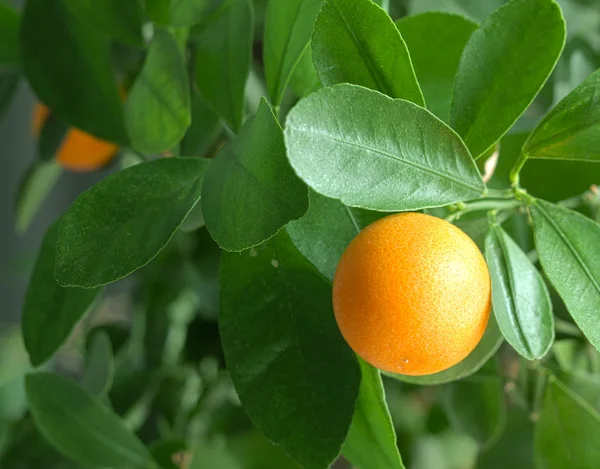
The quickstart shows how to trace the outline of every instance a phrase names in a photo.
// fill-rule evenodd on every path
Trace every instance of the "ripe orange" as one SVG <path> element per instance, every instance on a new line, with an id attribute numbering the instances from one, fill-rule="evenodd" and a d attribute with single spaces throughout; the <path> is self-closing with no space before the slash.
<path id="1" fill-rule="evenodd" d="M 73 128 L 68 130 L 56 159 L 61 166 L 72 171 L 85 172 L 93 171 L 104 166 L 114 158 L 118 151 L 118 146 L 113 143 L 102 140 L 80 130 Z M 33 121 L 33 125 L 34 135 L 39 135 L 44 124 L 50 113 L 49 109 L 41 103 L 37 103 L 34 110 Z"/>
<path id="2" fill-rule="evenodd" d="M 349 245 L 338 264 L 333 284 L 333 303 L 336 319 L 343 336 L 353 350 L 368 363 L 385 371 L 413 376 L 431 374 L 450 368 L 466 357 L 478 344 L 487 326 L 491 307 L 491 284 L 486 262 L 474 242 L 457 227 L 439 218 L 417 213 L 401 213 L 382 218 L 364 229 Z"/>

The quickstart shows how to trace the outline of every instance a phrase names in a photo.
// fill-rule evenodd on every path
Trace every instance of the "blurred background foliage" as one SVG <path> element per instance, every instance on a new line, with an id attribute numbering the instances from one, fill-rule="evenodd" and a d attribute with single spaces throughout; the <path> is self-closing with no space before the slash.
<path id="1" fill-rule="evenodd" d="M 102 397 L 149 446 L 164 468 L 186 467 L 190 458 L 185 441 L 199 442 L 198 454 L 204 463 L 193 468 L 246 469 L 290 469 L 298 466 L 255 430 L 241 408 L 224 364 L 217 328 L 219 249 L 204 228 L 193 230 L 203 222 L 189 219 L 191 230 L 180 230 L 171 244 L 136 276 L 110 286 L 55 359 L 45 366 L 79 378 L 87 389 Z M 403 460 L 409 469 L 533 468 L 533 423 L 538 417 L 543 381 L 534 364 L 525 361 L 505 345 L 477 374 L 447 385 L 422 387 L 385 379 L 387 398 Z M 34 97 L 16 70 L 0 69 L 0 151 L 4 163 L 0 174 L 1 234 L 0 283 L 3 305 L 0 311 L 0 469 L 75 469 L 80 466 L 63 458 L 38 434 L 27 411 L 22 379 L 29 368 L 18 325 L 24 292 L 41 238 L 51 221 L 64 211 L 80 192 L 116 169 L 136 162 L 136 155 L 124 154 L 101 171 L 91 174 L 63 173 L 28 230 L 17 234 L 15 227 L 15 194 L 38 150 L 29 126 Z M 593 71 L 600 68 L 600 3 L 596 0 L 559 0 L 568 24 L 569 36 L 564 54 L 546 87 L 512 132 L 501 141 L 501 163 L 489 187 L 506 176 L 525 136 L 548 110 Z M 600 411 L 600 357 L 573 325 L 559 298 L 554 294 L 554 308 L 557 314 L 557 342 L 545 363 L 592 406 Z M 572 162 L 531 160 L 522 174 L 523 185 L 539 197 L 557 200 L 590 188 L 589 168 Z M 393 19 L 432 10 L 458 13 L 479 22 L 505 2 L 501 0 L 390 0 L 387 6 Z M 224 130 L 218 121 L 205 112 L 203 101 L 195 99 L 193 128 L 184 139 L 182 151 L 187 154 L 214 154 L 222 146 Z M 264 91 L 261 84 L 262 65 L 260 56 L 266 0 L 255 0 L 256 40 L 252 73 L 247 86 L 250 113 L 254 112 Z M 114 45 L 113 56 L 116 65 L 129 80 L 138 72 L 143 57 L 135 49 Z M 532 251 L 532 235 L 526 216 L 518 213 L 504 225 L 525 251 Z M 481 245 L 488 220 L 466 216 L 458 224 Z M 286 94 L 282 107 L 290 107 L 296 100 L 293 91 Z M 587 209 L 598 219 L 600 203 Z M 351 467 L 342 458 L 335 467 Z M 10 2 L 19 9 L 22 2 Z"/>

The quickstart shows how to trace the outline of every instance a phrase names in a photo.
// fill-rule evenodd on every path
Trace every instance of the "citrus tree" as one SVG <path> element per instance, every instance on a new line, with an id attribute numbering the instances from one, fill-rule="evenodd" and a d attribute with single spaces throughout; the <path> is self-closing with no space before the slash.
<path id="1" fill-rule="evenodd" d="M 31 119 L 38 152 L 16 195 L 16 229 L 26 231 L 63 171 L 112 170 L 109 175 L 80 195 L 46 231 L 24 301 L 21 327 L 3 331 L 0 343 L 0 468 L 261 469 L 302 468 L 419 469 L 511 468 L 588 469 L 600 467 L 600 196 L 600 46 L 600 11 L 596 2 L 540 0 L 373 1 L 364 0 L 27 0 L 21 10 L 0 2 L 0 110 L 5 109 L 19 82 L 27 82 L 39 101 Z"/>

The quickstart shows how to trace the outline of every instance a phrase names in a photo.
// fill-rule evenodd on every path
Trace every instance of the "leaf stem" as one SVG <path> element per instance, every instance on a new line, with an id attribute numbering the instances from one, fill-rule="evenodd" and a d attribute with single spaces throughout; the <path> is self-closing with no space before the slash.
<path id="1" fill-rule="evenodd" d="M 458 205 L 455 212 L 446 217 L 446 221 L 452 222 L 458 219 L 463 215 L 470 212 L 481 211 L 488 211 L 493 210 L 497 211 L 504 210 L 509 210 L 517 208 L 521 206 L 522 202 L 518 200 L 503 200 L 485 199 L 483 200 L 475 201 L 468 203 L 463 203 Z"/>
<path id="2" fill-rule="evenodd" d="M 527 154 L 522 151 L 515 164 L 511 170 L 509 176 L 512 187 L 516 188 L 519 187 L 520 178 L 519 176 L 522 169 L 528 158 Z"/>

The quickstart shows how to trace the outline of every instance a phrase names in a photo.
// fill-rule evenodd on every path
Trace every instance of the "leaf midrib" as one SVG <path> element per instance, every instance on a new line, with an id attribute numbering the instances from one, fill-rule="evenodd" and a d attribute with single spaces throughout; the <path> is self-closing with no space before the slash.
<path id="1" fill-rule="evenodd" d="M 377 154 L 402 163 L 433 175 L 441 179 L 446 179 L 464 188 L 475 192 L 479 194 L 483 194 L 482 188 L 477 187 L 455 178 L 446 173 L 441 172 L 429 167 L 427 167 L 413 161 L 405 159 L 379 149 L 373 148 L 360 144 L 339 139 L 326 132 L 316 132 L 313 130 L 306 131 L 296 127 L 296 130 L 301 133 L 306 133 L 326 138 L 337 143 L 354 147 L 359 149 Z"/>

